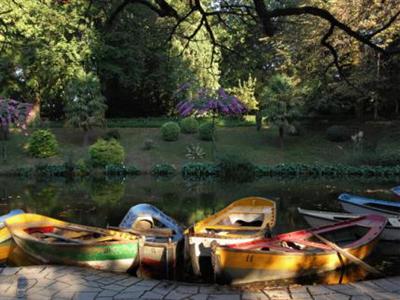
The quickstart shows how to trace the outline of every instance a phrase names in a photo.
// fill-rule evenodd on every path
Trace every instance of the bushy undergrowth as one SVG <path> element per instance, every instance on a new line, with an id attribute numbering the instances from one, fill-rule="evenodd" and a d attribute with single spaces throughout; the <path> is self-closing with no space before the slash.
<path id="1" fill-rule="evenodd" d="M 164 163 L 160 163 L 162 164 L 157 164 L 153 166 L 151 170 L 151 174 L 155 176 L 171 176 L 176 174 L 177 170 L 175 166 L 170 164 Z"/>
<path id="2" fill-rule="evenodd" d="M 27 150 L 30 155 L 37 158 L 43 158 L 55 156 L 58 152 L 58 143 L 54 134 L 48 130 L 39 129 L 33 132 L 29 138 L 26 147 Z"/>
<path id="3" fill-rule="evenodd" d="M 219 155 L 216 167 L 218 176 L 223 179 L 226 180 L 240 181 L 242 182 L 254 180 L 256 174 L 255 171 L 255 165 L 245 158 L 238 154 L 234 154 L 228 153 L 230 154 Z"/>
<path id="4" fill-rule="evenodd" d="M 124 149 L 120 143 L 114 139 L 107 141 L 100 138 L 97 142 L 89 147 L 89 160 L 92 167 L 104 167 L 108 165 L 122 165 L 124 161 L 125 157 L 125 153 Z"/>

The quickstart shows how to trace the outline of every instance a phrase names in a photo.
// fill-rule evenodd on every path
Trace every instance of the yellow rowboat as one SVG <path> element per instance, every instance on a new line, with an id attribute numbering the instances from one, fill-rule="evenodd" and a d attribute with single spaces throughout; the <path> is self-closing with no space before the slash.
<path id="1" fill-rule="evenodd" d="M 24 213 L 25 212 L 19 209 L 14 209 L 16 210 L 12 210 L 7 214 L 0 217 L 0 261 L 3 261 L 7 259 L 10 253 L 11 249 L 11 234 L 7 228 L 5 226 L 4 221 L 13 216 Z"/>
<path id="2" fill-rule="evenodd" d="M 212 250 L 212 258 L 214 273 L 218 281 L 226 282 L 234 284 L 243 284 L 255 282 L 299 277 L 332 270 L 348 265 L 357 260 L 362 260 L 370 254 L 377 242 L 386 224 L 386 217 L 377 215 L 369 215 L 331 225 L 305 230 L 282 234 L 270 239 L 261 239 L 250 242 L 221 246 L 215 245 Z M 319 242 L 327 239 L 340 245 L 342 252 L 335 249 L 330 242 Z M 356 259 L 349 259 L 350 255 L 343 255 L 345 251 L 350 254 Z"/>
<path id="3" fill-rule="evenodd" d="M 69 223 L 35 214 L 22 214 L 7 219 L 5 223 L 7 228 L 9 229 L 15 242 L 23 251 L 42 262 L 48 264 L 48 263 L 72 265 L 85 266 L 105 270 L 119 272 L 124 272 L 137 266 L 139 259 L 138 255 L 139 243 L 143 242 L 138 236 L 128 233 Z"/>
<path id="4" fill-rule="evenodd" d="M 210 250 L 211 244 L 214 241 L 221 245 L 250 241 L 265 236 L 275 224 L 276 210 L 275 202 L 271 200 L 259 197 L 248 197 L 233 202 L 228 206 L 215 214 L 204 219 L 185 231 L 185 252 L 190 258 L 194 274 L 199 276 L 207 274 L 211 268 Z"/>

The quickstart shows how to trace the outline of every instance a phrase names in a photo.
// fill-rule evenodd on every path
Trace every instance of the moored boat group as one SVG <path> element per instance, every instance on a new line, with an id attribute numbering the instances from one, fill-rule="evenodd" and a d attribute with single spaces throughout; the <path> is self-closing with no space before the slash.
<path id="1" fill-rule="evenodd" d="M 218 212 L 196 223 L 185 230 L 173 219 L 151 204 L 140 204 L 132 207 L 117 227 L 100 228 L 70 223 L 37 214 L 25 213 L 21 210 L 14 210 L 0 218 L 0 260 L 5 260 L 10 255 L 11 243 L 15 243 L 23 252 L 40 263 L 74 265 L 118 272 L 132 272 L 144 277 L 174 279 L 184 266 L 189 266 L 193 275 L 212 278 L 220 282 L 236 284 L 300 277 L 337 269 L 355 263 L 360 265 L 370 272 L 375 270 L 363 261 L 373 250 L 380 239 L 400 242 L 400 202 L 371 199 L 342 193 L 338 198 L 347 213 L 315 211 L 298 208 L 299 212 L 313 228 L 275 235 L 272 234 L 276 221 L 277 213 L 274 201 L 259 197 L 249 197 L 237 200 Z M 400 194 L 400 188 L 394 188 L 393 192 Z"/>

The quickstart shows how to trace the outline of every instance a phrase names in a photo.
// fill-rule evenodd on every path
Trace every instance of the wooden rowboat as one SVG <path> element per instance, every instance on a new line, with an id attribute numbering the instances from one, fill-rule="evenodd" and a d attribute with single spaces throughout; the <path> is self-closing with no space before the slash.
<path id="1" fill-rule="evenodd" d="M 16 244 L 28 254 L 46 264 L 50 263 L 72 265 L 85 266 L 103 270 L 119 272 L 124 272 L 137 266 L 139 261 L 138 256 L 138 250 L 141 240 L 138 236 L 128 233 L 69 223 L 35 214 L 22 214 L 7 219 L 5 223 L 7 228 L 9 229 Z"/>
<path id="2" fill-rule="evenodd" d="M 377 214 L 382 215 L 387 217 L 400 216 L 400 202 L 393 201 L 381 200 L 373 199 L 360 196 L 352 195 L 345 193 L 341 193 L 338 198 L 344 210 L 351 213 L 359 215 L 372 214 Z"/>
<path id="3" fill-rule="evenodd" d="M 400 186 L 395 186 L 397 187 L 392 188 L 392 191 L 398 196 L 400 196 Z"/>
<path id="4" fill-rule="evenodd" d="M 160 278 L 175 279 L 179 257 L 182 257 L 183 247 L 183 229 L 177 222 L 154 206 L 149 204 L 138 204 L 130 209 L 121 222 L 118 229 L 142 235 L 145 239 L 143 247 L 139 248 L 140 256 L 140 265 L 139 272 L 141 277 Z"/>
<path id="5" fill-rule="evenodd" d="M 228 206 L 215 214 L 204 219 L 185 231 L 185 255 L 190 257 L 193 273 L 198 276 L 210 273 L 211 267 L 210 251 L 211 243 L 214 241 L 221 245 L 236 243 L 242 241 L 250 241 L 264 236 L 270 234 L 270 230 L 275 224 L 275 213 L 276 209 L 274 201 L 259 197 L 248 197 L 233 202 Z"/>
<path id="6" fill-rule="evenodd" d="M 217 245 L 213 247 L 212 252 L 213 266 L 217 279 L 234 284 L 241 284 L 253 282 L 299 277 L 332 270 L 353 263 L 350 259 L 338 252 L 328 243 L 321 243 L 319 237 L 335 242 L 348 254 L 349 253 L 359 259 L 363 259 L 369 255 L 374 248 L 386 223 L 386 218 L 378 215 L 369 215 L 327 226 L 277 235 L 276 237 L 268 239 L 260 239 L 250 242 L 221 246 Z"/>
<path id="7" fill-rule="evenodd" d="M 4 222 L 9 218 L 16 215 L 25 213 L 22 210 L 18 209 L 13 209 L 15 210 L 11 210 L 8 214 L 1 216 L 0 217 L 0 261 L 3 261 L 7 259 L 10 253 L 12 240 L 11 239 L 11 234 L 7 228 L 5 226 Z"/>
<path id="8" fill-rule="evenodd" d="M 298 208 L 298 211 L 304 218 L 311 227 L 316 227 L 328 225 L 336 223 L 341 221 L 358 218 L 361 215 L 356 215 L 349 213 L 331 212 L 327 211 L 309 210 Z M 380 237 L 381 240 L 388 241 L 400 241 L 400 217 L 389 217 L 385 228 Z"/>

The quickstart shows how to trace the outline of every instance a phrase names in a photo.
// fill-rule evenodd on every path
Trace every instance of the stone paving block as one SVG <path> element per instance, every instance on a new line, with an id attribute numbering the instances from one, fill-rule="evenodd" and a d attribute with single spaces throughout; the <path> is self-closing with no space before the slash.
<path id="1" fill-rule="evenodd" d="M 271 299 L 291 299 L 287 289 L 283 288 L 279 289 L 264 289 L 264 293 Z"/>
<path id="2" fill-rule="evenodd" d="M 116 284 L 127 287 L 128 286 L 134 285 L 135 284 L 141 281 L 142 281 L 142 279 L 135 277 L 132 276 L 125 279 L 121 280 L 120 280 L 115 283 Z"/>
<path id="3" fill-rule="evenodd" d="M 313 299 L 309 293 L 307 292 L 295 292 L 291 293 L 291 298 L 295 300 L 309 300 Z"/>
<path id="4" fill-rule="evenodd" d="M 106 285 L 113 283 L 117 281 L 118 280 L 111 276 L 109 277 L 100 277 L 100 278 L 95 280 L 96 282 Z"/>
<path id="5" fill-rule="evenodd" d="M 37 288 L 42 288 L 47 287 L 53 284 L 54 282 L 53 280 L 45 279 L 46 278 L 41 278 L 39 281 L 38 279 L 34 287 Z"/>
<path id="6" fill-rule="evenodd" d="M 172 290 L 176 288 L 176 284 L 174 284 L 170 282 L 161 282 L 156 286 L 151 290 L 151 291 L 158 294 L 162 296 L 164 296 L 171 292 Z"/>
<path id="7" fill-rule="evenodd" d="M 96 292 L 78 292 L 74 294 L 73 300 L 91 300 L 95 299 L 98 293 Z"/>
<path id="8" fill-rule="evenodd" d="M 54 295 L 53 298 L 54 300 L 57 299 L 69 299 L 69 300 L 73 299 L 75 292 L 76 291 L 60 291 L 60 292 Z"/>
<path id="9" fill-rule="evenodd" d="M 197 294 L 192 296 L 188 299 L 195 300 L 207 300 L 208 296 L 207 294 Z"/>
<path id="10" fill-rule="evenodd" d="M 6 275 L 4 276 L 10 275 L 14 275 L 22 269 L 19 267 L 9 267 L 2 269 L 2 270 L 0 274 L 1 275 Z"/>
<path id="11" fill-rule="evenodd" d="M 50 296 L 45 296 L 38 294 L 31 294 L 26 297 L 27 300 L 50 300 L 53 298 Z M 15 298 L 13 299 L 17 299 L 21 300 L 19 298 Z"/>
<path id="12" fill-rule="evenodd" d="M 63 282 L 56 281 L 55 280 L 52 284 L 47 287 L 48 289 L 61 291 L 66 289 L 70 289 L 71 287 L 72 286 L 68 284 Z"/>
<path id="13" fill-rule="evenodd" d="M 117 291 L 121 291 L 125 290 L 125 287 L 123 287 L 114 283 L 113 284 L 105 285 L 102 286 L 102 289 L 107 290 Z"/>
<path id="14" fill-rule="evenodd" d="M 158 293 L 156 293 L 152 291 L 148 291 L 144 293 L 143 296 L 140 297 L 140 299 L 144 299 L 153 300 L 163 299 L 163 296 Z"/>
<path id="15" fill-rule="evenodd" d="M 200 286 L 200 293 L 209 294 L 220 294 L 218 293 L 225 294 L 234 294 L 238 292 L 224 286 L 212 285 L 206 285 L 204 286 Z"/>
<path id="16" fill-rule="evenodd" d="M 134 285 L 132 286 L 131 286 L 125 289 L 124 292 L 140 293 L 143 294 L 148 291 L 151 290 L 151 287 L 142 286 Z"/>
<path id="17" fill-rule="evenodd" d="M 144 293 L 140 292 L 124 292 L 119 294 L 115 296 L 114 295 L 114 300 L 125 300 L 140 299 L 140 296 Z"/>
<path id="18" fill-rule="evenodd" d="M 308 293 L 307 286 L 295 285 L 293 286 L 289 286 L 288 288 L 291 293 Z"/>
<path id="19" fill-rule="evenodd" d="M 175 290 L 172 291 L 166 295 L 163 299 L 170 300 L 177 300 L 186 299 L 193 295 L 192 293 L 184 293 L 178 292 Z"/>
<path id="20" fill-rule="evenodd" d="M 18 275 L 33 276 L 36 278 L 40 277 L 44 277 L 44 273 L 41 272 L 46 269 L 45 268 L 44 266 L 27 266 L 29 267 L 24 267 L 19 270 L 17 274 Z"/>
<path id="21" fill-rule="evenodd" d="M 236 294 L 210 294 L 208 298 L 208 300 L 240 300 L 240 295 Z"/>
<path id="22" fill-rule="evenodd" d="M 360 290 L 356 289 L 352 286 L 344 285 L 330 285 L 325 287 L 332 290 L 335 292 L 346 295 L 353 296 L 357 295 L 361 295 L 363 294 Z"/>
<path id="23" fill-rule="evenodd" d="M 371 300 L 373 299 L 369 296 L 365 295 L 355 295 L 357 296 L 353 296 L 352 295 L 351 300 Z"/>
<path id="24" fill-rule="evenodd" d="M 101 297 L 113 297 L 120 293 L 121 293 L 121 289 L 120 291 L 110 290 L 105 290 L 101 292 L 100 292 L 96 298 Z"/>
<path id="25" fill-rule="evenodd" d="M 175 290 L 176 292 L 188 294 L 195 294 L 199 292 L 199 286 L 193 285 L 178 285 Z"/>
<path id="26" fill-rule="evenodd" d="M 361 292 L 362 294 L 366 294 L 380 292 L 385 292 L 385 290 L 379 286 L 373 283 L 373 281 L 365 281 L 363 282 L 351 283 L 347 286 L 351 286 L 353 287 L 357 290 Z"/>
<path id="27" fill-rule="evenodd" d="M 157 280 L 148 279 L 144 279 L 146 280 L 142 280 L 135 284 L 137 285 L 144 286 L 152 288 L 159 284 L 161 282 Z"/>
<path id="28" fill-rule="evenodd" d="M 374 280 L 374 284 L 375 284 L 385 290 L 389 292 L 395 292 L 400 290 L 400 282 L 398 283 L 397 284 L 386 279 L 377 279 L 379 280 Z"/>
<path id="29" fill-rule="evenodd" d="M 331 294 L 335 293 L 335 292 L 331 290 L 326 288 L 326 287 L 320 285 L 316 285 L 314 286 L 307 286 L 307 288 L 309 292 L 312 296 L 324 295 Z"/>
<path id="30" fill-rule="evenodd" d="M 381 293 L 377 292 L 376 293 L 372 293 L 368 294 L 373 298 L 371 299 L 378 300 L 391 300 L 400 299 L 400 295 L 396 293 L 384 292 Z"/>
<path id="31" fill-rule="evenodd" d="M 314 296 L 314 300 L 349 300 L 350 298 L 350 296 L 339 294 L 327 294 L 325 295 L 319 295 L 315 297 Z"/>
<path id="32" fill-rule="evenodd" d="M 241 299 L 244 300 L 267 300 L 270 298 L 267 295 L 261 292 L 251 292 L 245 291 L 247 292 L 243 292 L 242 295 Z"/>

